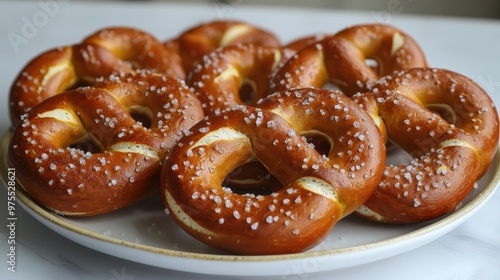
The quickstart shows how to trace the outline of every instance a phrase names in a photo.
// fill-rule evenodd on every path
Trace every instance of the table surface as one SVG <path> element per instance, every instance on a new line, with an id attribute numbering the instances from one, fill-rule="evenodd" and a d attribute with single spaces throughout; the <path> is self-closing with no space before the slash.
<path id="1" fill-rule="evenodd" d="M 240 19 L 258 24 L 275 32 L 285 42 L 313 32 L 332 33 L 350 25 L 369 22 L 380 22 L 392 24 L 409 33 L 418 41 L 426 53 L 430 65 L 459 72 L 475 80 L 490 93 L 496 104 L 500 104 L 500 51 L 500 21 L 472 19 L 402 16 L 390 9 L 378 11 L 360 12 L 325 10 L 302 10 L 290 8 L 262 8 L 245 6 L 242 1 L 235 1 L 231 4 L 177 5 L 163 3 L 97 2 L 88 3 L 67 1 L 48 0 L 35 2 L 0 2 L 0 34 L 3 38 L 0 42 L 0 104 L 0 132 L 5 132 L 9 127 L 7 97 L 11 82 L 27 61 L 47 49 L 72 43 L 100 28 L 111 25 L 129 25 L 144 29 L 163 39 L 172 38 L 185 28 L 198 22 L 226 18 Z M 500 222 L 497 215 L 500 211 L 500 192 L 497 191 L 481 209 L 463 224 L 447 234 L 428 244 L 399 255 L 363 265 L 326 272 L 300 275 L 286 279 L 331 279 L 335 278 L 362 279 L 497 279 L 500 273 Z M 227 277 L 192 274 L 153 267 L 124 260 L 89 249 L 63 237 L 45 227 L 21 209 L 17 209 L 16 240 L 17 268 L 15 273 L 9 272 L 4 261 L 0 268 L 0 279 L 230 279 L 239 279 L 244 277 Z M 0 229 L 0 252 L 7 260 L 9 230 L 3 225 Z M 6 208 L 7 194 L 3 189 L 0 193 L 1 206 L 0 217 L 6 222 Z"/>

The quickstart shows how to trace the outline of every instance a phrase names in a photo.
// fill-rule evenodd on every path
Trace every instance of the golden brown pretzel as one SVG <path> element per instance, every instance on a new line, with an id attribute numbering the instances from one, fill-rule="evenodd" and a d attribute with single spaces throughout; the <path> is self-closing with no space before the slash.
<path id="1" fill-rule="evenodd" d="M 27 112 L 37 104 L 49 97 L 58 94 L 78 85 L 94 83 L 97 78 L 125 72 L 130 72 L 136 69 L 148 69 L 157 71 L 182 80 L 185 76 L 180 62 L 175 60 L 175 55 L 165 48 L 162 43 L 146 32 L 137 29 L 122 27 L 114 27 L 100 30 L 84 39 L 82 43 L 56 48 L 42 53 L 27 64 L 21 71 L 11 86 L 9 98 L 10 119 L 13 127 L 19 122 L 20 116 Z"/>
<path id="2" fill-rule="evenodd" d="M 198 98 L 201 100 L 205 113 L 208 114 L 230 108 L 236 105 L 255 105 L 257 101 L 264 97 L 268 94 L 269 81 L 280 63 L 284 58 L 282 50 L 277 48 L 268 48 L 249 44 L 247 45 L 242 45 L 222 47 L 203 57 L 202 61 L 190 72 L 187 80 L 187 84 L 192 87 Z"/>
<path id="3" fill-rule="evenodd" d="M 14 129 L 8 152 L 10 165 L 16 168 L 16 174 L 26 192 L 38 203 L 60 214 L 76 216 L 89 216 L 108 212 L 131 204 L 158 190 L 159 173 L 161 164 L 169 150 L 183 134 L 183 130 L 187 129 L 202 118 L 201 104 L 183 82 L 158 74 L 140 73 L 121 76 L 112 76 L 111 80 L 99 82 L 93 87 L 78 88 L 49 98 L 33 108 L 22 122 Z M 149 119 L 150 127 L 145 127 L 133 119 L 130 114 L 141 113 Z M 95 148 L 87 149 L 88 145 Z"/>
<path id="4" fill-rule="evenodd" d="M 189 73 L 197 63 L 201 60 L 203 56 L 215 50 L 220 47 L 241 44 L 251 44 L 275 48 L 280 47 L 281 43 L 275 35 L 268 31 L 245 22 L 239 21 L 227 21 L 221 20 L 204 23 L 189 29 L 182 33 L 174 42 L 169 41 L 165 44 L 179 44 L 174 48 L 178 48 L 185 71 Z"/>
<path id="5" fill-rule="evenodd" d="M 321 87 L 329 82 L 338 86 L 346 95 L 350 96 L 358 92 L 368 91 L 380 77 L 391 73 L 396 70 L 400 70 L 418 67 L 426 67 L 426 62 L 424 54 L 418 45 L 410 36 L 391 26 L 379 24 L 369 24 L 350 27 L 315 44 L 314 43 L 302 49 L 286 63 L 278 72 L 272 84 L 273 90 L 280 91 L 294 88 L 311 87 Z M 374 71 L 373 66 L 366 64 L 366 59 L 373 59 L 377 61 L 378 71 Z"/>
<path id="6" fill-rule="evenodd" d="M 385 77 L 377 84 L 372 93 L 359 94 L 354 97 L 372 116 L 389 138 L 415 158 L 409 164 L 388 165 L 376 192 L 357 212 L 369 219 L 391 223 L 408 223 L 424 221 L 435 218 L 455 209 L 471 190 L 478 180 L 486 171 L 497 149 L 499 135 L 497 110 L 487 93 L 471 80 L 459 74 L 447 70 L 420 68 L 407 70 Z"/>
<path id="7" fill-rule="evenodd" d="M 267 98 L 260 104 L 265 109 L 243 106 L 238 106 L 216 115 L 210 115 L 191 129 L 191 134 L 180 141 L 180 145 L 169 155 L 162 168 L 161 182 L 164 201 L 175 221 L 191 235 L 209 245 L 238 254 L 277 254 L 303 251 L 319 243 L 339 219 L 352 212 L 370 196 L 380 180 L 385 159 L 385 147 L 377 128 L 367 113 L 346 97 L 336 92 L 318 89 L 306 89 L 276 94 Z M 280 189 L 268 195 L 236 194 L 229 188 L 222 187 L 221 183 L 230 171 L 255 158 L 261 162 L 284 186 Z M 299 133 L 312 132 L 325 134 L 332 143 L 332 148 L 328 156 L 321 155 L 309 145 Z"/>
<path id="8" fill-rule="evenodd" d="M 95 58 L 101 61 L 101 65 L 109 62 L 110 65 L 114 65 L 116 59 L 129 65 L 129 67 L 136 69 L 146 69 L 161 73 L 174 78 L 185 79 L 185 73 L 179 60 L 177 54 L 166 48 L 164 44 L 155 37 L 145 31 L 134 28 L 126 27 L 109 27 L 98 31 L 84 39 L 83 43 L 98 45 L 104 48 L 108 53 L 99 53 L 100 57 L 96 56 Z"/>

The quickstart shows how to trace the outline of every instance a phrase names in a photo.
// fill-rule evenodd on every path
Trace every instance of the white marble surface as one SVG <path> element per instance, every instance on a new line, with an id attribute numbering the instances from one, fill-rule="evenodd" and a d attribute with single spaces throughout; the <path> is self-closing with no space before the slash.
<path id="1" fill-rule="evenodd" d="M 135 26 L 149 31 L 160 38 L 169 38 L 198 21 L 220 18 L 237 18 L 256 23 L 275 31 L 285 41 L 314 31 L 321 32 L 334 32 L 346 26 L 358 23 L 380 21 L 395 25 L 411 34 L 421 44 L 432 66 L 450 69 L 473 78 L 489 91 L 496 103 L 500 105 L 500 51 L 500 21 L 491 21 L 450 18 L 420 17 L 402 17 L 392 9 L 359 13 L 312 10 L 275 9 L 259 10 L 244 5 L 244 1 L 234 1 L 229 5 L 212 5 L 183 7 L 154 3 L 133 4 L 112 2 L 87 4 L 70 1 L 43 0 L 36 2 L 0 2 L 0 47 L 0 130 L 2 134 L 9 126 L 6 100 L 10 85 L 16 74 L 27 61 L 46 49 L 75 42 L 82 37 L 103 26 L 123 24 Z M 497 215 L 500 211 L 500 192 L 497 191 L 489 201 L 471 218 L 450 233 L 426 245 L 400 255 L 364 265 L 327 272 L 275 278 L 283 279 L 500 279 L 500 220 Z M 192 274 L 153 267 L 124 260 L 91 250 L 62 237 L 42 225 L 21 209 L 17 209 L 16 238 L 16 273 L 7 271 L 8 236 L 9 232 L 7 226 L 0 226 L 0 252 L 2 261 L 0 267 L 0 279 L 160 279 L 239 279 L 243 277 L 226 277 Z M 6 202 L 7 194 L 3 188 L 0 192 L 0 219 L 7 224 Z M 23 40 L 12 43 L 8 33 L 22 36 Z"/>

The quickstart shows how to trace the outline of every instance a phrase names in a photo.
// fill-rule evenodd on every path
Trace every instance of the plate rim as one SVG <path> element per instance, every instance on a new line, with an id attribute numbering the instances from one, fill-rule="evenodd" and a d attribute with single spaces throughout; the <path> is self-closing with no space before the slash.
<path id="1" fill-rule="evenodd" d="M 462 218 L 463 222 L 467 216 L 472 214 L 480 208 L 494 193 L 500 183 L 500 153 L 496 152 L 491 165 L 497 165 L 486 186 L 470 201 L 449 215 L 439 218 L 435 221 L 420 228 L 405 234 L 370 243 L 348 247 L 279 255 L 261 255 L 257 256 L 235 255 L 229 254 L 225 255 L 193 252 L 189 252 L 140 244 L 104 235 L 72 224 L 56 214 L 34 202 L 22 188 L 22 184 L 16 179 L 16 197 L 26 207 L 38 215 L 37 220 L 41 218 L 54 225 L 82 236 L 112 244 L 168 257 L 218 262 L 227 262 L 252 263 L 301 259 L 318 258 L 327 256 L 359 253 L 366 250 L 375 249 L 399 244 L 405 240 L 417 238 L 450 227 L 447 231 L 426 242 L 422 242 L 420 246 L 430 242 L 452 230 L 460 224 L 455 222 Z M 7 170 L 9 166 L 7 162 L 8 147 L 12 131 L 10 127 L 3 135 L 0 141 L 0 162 L 1 178 L 5 186 L 7 186 Z M 99 252 L 100 250 L 77 241 L 65 235 L 68 239 Z M 105 251 L 100 251 L 116 257 L 136 262 L 140 261 L 111 254 Z M 179 270 L 172 266 L 164 268 Z"/>

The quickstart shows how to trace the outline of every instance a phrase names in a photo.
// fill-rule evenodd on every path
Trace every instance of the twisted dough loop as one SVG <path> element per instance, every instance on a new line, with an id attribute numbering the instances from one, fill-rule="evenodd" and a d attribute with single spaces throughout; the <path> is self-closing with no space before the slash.
<path id="1" fill-rule="evenodd" d="M 354 206 L 360 201 L 366 201 L 372 193 L 370 187 L 378 184 L 380 178 L 379 174 L 385 161 L 385 148 L 382 144 L 383 140 L 371 119 L 367 118 L 366 112 L 355 107 L 351 108 L 352 101 L 337 92 L 323 89 L 298 89 L 281 93 L 278 92 L 258 102 L 257 107 L 277 114 L 286 120 L 299 135 L 305 140 L 307 136 L 323 136 L 329 144 L 329 149 L 322 157 L 332 167 L 349 178 L 344 186 L 337 185 L 339 189 L 344 188 L 345 194 L 339 194 L 344 202 L 345 214 L 351 213 L 358 207 Z M 304 162 L 303 168 L 310 164 L 314 166 L 314 162 Z"/>
<path id="2" fill-rule="evenodd" d="M 315 43 L 313 38 L 304 38 L 305 42 L 313 42 L 308 46 L 299 50 L 278 72 L 271 87 L 277 91 L 281 91 L 295 88 L 312 87 L 320 88 L 330 82 L 338 86 L 346 95 L 350 96 L 358 92 L 364 92 L 370 89 L 378 81 L 380 77 L 389 74 L 394 71 L 418 67 L 426 67 L 426 62 L 424 54 L 418 45 L 410 36 L 391 26 L 379 24 L 369 24 L 350 27 Z M 365 63 L 367 58 L 377 60 L 377 71 Z"/>
<path id="3" fill-rule="evenodd" d="M 184 78 L 185 74 L 179 61 L 176 62 L 174 54 L 167 50 L 162 43 L 151 35 L 143 31 L 135 29 L 122 27 L 115 27 L 100 30 L 84 39 L 81 43 L 57 48 L 50 50 L 41 54 L 28 63 L 19 74 L 11 86 L 9 98 L 9 112 L 12 125 L 18 124 L 22 115 L 47 98 L 83 84 L 92 84 L 100 77 L 105 77 L 112 74 L 127 73 L 131 72 L 135 69 L 150 69 L 177 78 Z"/>
<path id="4" fill-rule="evenodd" d="M 185 70 L 188 74 L 197 63 L 201 60 L 203 56 L 210 53 L 218 48 L 226 46 L 232 46 L 240 44 L 250 44 L 274 48 L 280 47 L 280 41 L 275 35 L 268 31 L 253 25 L 239 21 L 214 21 L 207 23 L 201 24 L 190 29 L 182 33 L 179 37 L 174 40 L 167 41 L 166 44 L 172 49 L 177 49 L 181 58 Z"/>
<path id="5" fill-rule="evenodd" d="M 112 65 L 122 63 L 127 64 L 128 67 L 134 69 L 145 69 L 157 72 L 172 77 L 180 79 L 184 79 L 186 75 L 176 54 L 167 48 L 154 36 L 144 31 L 127 27 L 114 27 L 100 30 L 89 36 L 84 39 L 82 43 L 100 45 L 106 53 L 96 54 L 95 59 L 101 61 L 101 64 L 107 64 Z"/>
<path id="6" fill-rule="evenodd" d="M 191 86 L 202 104 L 206 115 L 238 105 L 254 105 L 268 94 L 270 78 L 280 63 L 283 59 L 283 53 L 280 49 L 263 47 L 251 45 L 239 45 L 220 48 L 203 57 L 202 61 L 191 71 L 188 77 L 187 84 Z M 245 86 L 251 87 L 245 93 L 240 94 Z"/>
<path id="7" fill-rule="evenodd" d="M 164 200 L 174 220 L 192 236 L 214 247 L 240 254 L 277 254 L 303 251 L 319 243 L 339 219 L 357 209 L 373 192 L 382 175 L 385 150 L 378 129 L 367 114 L 345 96 L 325 90 L 308 89 L 273 95 L 260 104 L 264 109 L 242 106 L 236 107 L 216 115 L 211 115 L 191 129 L 192 134 L 182 139 L 179 145 L 169 156 L 162 169 L 161 182 Z M 270 195 L 236 194 L 230 188 L 221 187 L 224 178 L 235 168 L 254 159 L 258 159 L 284 186 Z M 333 145 L 328 157 L 320 155 L 299 134 L 303 131 L 319 130 L 329 136 Z M 332 124 L 325 128 L 325 122 Z"/>
<path id="8" fill-rule="evenodd" d="M 166 155 L 174 144 L 182 135 L 182 131 L 190 127 L 202 118 L 201 104 L 184 84 L 172 78 L 154 74 L 132 74 L 119 77 L 114 75 L 111 81 L 102 81 L 94 87 L 79 88 L 50 98 L 36 106 L 13 132 L 9 148 L 9 164 L 17 169 L 18 178 L 29 195 L 38 203 L 60 214 L 76 216 L 87 216 L 106 213 L 131 204 L 158 190 L 159 170 Z M 129 113 L 141 111 L 151 118 L 151 127 L 147 128 L 136 122 Z M 90 141 L 98 150 L 90 152 L 81 149 Z"/>
<path id="9" fill-rule="evenodd" d="M 498 115 L 491 99 L 477 84 L 462 75 L 446 70 L 422 68 L 415 68 L 384 77 L 377 85 L 372 93 L 360 94 L 354 97 L 377 121 L 382 131 L 387 131 L 387 137 L 415 158 L 411 163 L 387 166 L 380 184 L 373 196 L 357 212 L 369 219 L 392 223 L 410 223 L 423 221 L 438 217 L 455 209 L 475 185 L 477 180 L 485 173 L 495 153 L 498 143 Z"/>

